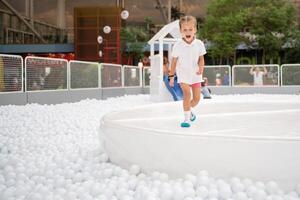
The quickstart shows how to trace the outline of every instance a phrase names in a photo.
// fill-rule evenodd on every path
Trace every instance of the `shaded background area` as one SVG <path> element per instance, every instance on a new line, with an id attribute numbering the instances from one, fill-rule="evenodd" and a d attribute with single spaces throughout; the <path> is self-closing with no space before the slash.
<path id="1" fill-rule="evenodd" d="M 151 17 L 154 24 L 163 24 L 163 19 L 160 12 L 157 8 L 157 4 L 155 0 L 150 1 L 142 0 L 126 0 L 125 3 L 125 8 L 130 12 L 129 22 L 144 21 L 145 17 Z M 51 24 L 56 25 L 56 1 L 50 0 L 42 0 L 40 1 L 34 1 L 34 18 Z M 116 5 L 116 1 L 110 0 L 84 0 L 86 1 L 78 0 L 66 0 L 66 22 L 68 28 L 73 27 L 73 11 L 74 7 L 83 6 L 112 6 Z M 197 17 L 203 17 L 205 14 L 205 7 L 210 0 L 183 0 L 183 12 L 193 15 Z M 7 0 L 12 6 L 20 12 L 25 15 L 25 1 L 15 0 Z M 176 6 L 179 5 L 179 0 L 172 0 L 172 6 Z M 163 5 L 167 6 L 168 0 L 161 0 Z"/>

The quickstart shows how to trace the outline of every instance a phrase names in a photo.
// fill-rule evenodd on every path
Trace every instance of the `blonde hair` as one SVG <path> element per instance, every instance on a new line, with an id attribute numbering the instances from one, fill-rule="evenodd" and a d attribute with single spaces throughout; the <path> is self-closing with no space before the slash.
<path id="1" fill-rule="evenodd" d="M 196 18 L 190 15 L 188 15 L 180 17 L 179 23 L 180 29 L 182 25 L 184 23 L 193 22 L 196 29 L 197 29 L 197 22 Z"/>

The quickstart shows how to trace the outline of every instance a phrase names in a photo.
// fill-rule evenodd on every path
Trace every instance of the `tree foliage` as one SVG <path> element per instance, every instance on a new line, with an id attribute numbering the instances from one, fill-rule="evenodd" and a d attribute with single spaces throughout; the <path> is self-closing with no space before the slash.
<path id="1" fill-rule="evenodd" d="M 234 55 L 237 45 L 243 43 L 248 44 L 249 48 L 262 48 L 265 56 L 270 59 L 275 58 L 282 47 L 288 40 L 289 31 L 294 29 L 296 20 L 293 6 L 288 2 L 284 0 L 212 0 L 208 6 L 207 15 L 204 24 L 204 26 L 200 33 L 200 37 L 204 38 L 211 42 L 210 52 L 213 57 L 221 59 L 223 58 L 227 58 Z"/>
<path id="2" fill-rule="evenodd" d="M 298 27 L 298 29 L 291 32 L 291 39 L 288 41 L 286 49 L 286 53 L 285 62 L 288 63 L 300 63 L 300 30 Z"/>
<path id="3" fill-rule="evenodd" d="M 143 51 L 143 49 L 145 45 L 149 38 L 149 35 L 145 29 L 140 27 L 131 26 L 127 26 L 127 27 L 122 28 L 121 32 L 122 50 L 123 53 L 127 53 L 130 56 L 141 58 Z"/>

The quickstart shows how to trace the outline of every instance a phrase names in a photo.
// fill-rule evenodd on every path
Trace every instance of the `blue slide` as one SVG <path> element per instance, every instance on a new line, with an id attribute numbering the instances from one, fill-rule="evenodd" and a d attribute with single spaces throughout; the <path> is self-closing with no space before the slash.
<path id="1" fill-rule="evenodd" d="M 177 77 L 175 75 L 174 82 L 174 87 L 170 87 L 169 83 L 169 79 L 168 76 L 164 76 L 163 79 L 164 82 L 168 90 L 171 94 L 174 100 L 175 101 L 179 101 L 183 99 L 183 93 L 181 88 L 177 81 Z"/>

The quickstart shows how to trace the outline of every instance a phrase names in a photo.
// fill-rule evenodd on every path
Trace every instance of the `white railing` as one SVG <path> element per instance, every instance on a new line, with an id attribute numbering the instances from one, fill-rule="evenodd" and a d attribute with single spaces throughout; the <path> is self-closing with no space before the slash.
<path id="1" fill-rule="evenodd" d="M 122 65 L 113 64 L 105 63 L 101 63 L 101 88 L 116 88 L 123 87 L 122 82 Z"/>
<path id="2" fill-rule="evenodd" d="M 25 58 L 25 92 L 42 91 L 55 91 L 68 90 L 69 87 L 68 82 L 68 61 L 64 59 L 37 57 L 36 57 L 29 56 Z"/>
<path id="3" fill-rule="evenodd" d="M 151 72 L 150 67 L 143 67 L 143 87 L 150 87 L 150 80 Z"/>
<path id="4" fill-rule="evenodd" d="M 23 80 L 23 60 L 21 56 L 0 54 L 0 93 L 4 93 L 44 91 L 61 91 L 87 89 L 110 88 L 136 88 L 143 87 L 145 88 L 150 86 L 150 82 L 155 82 L 151 78 L 151 71 L 150 67 L 146 67 L 140 68 L 136 66 L 120 65 L 107 63 L 103 63 L 79 61 L 69 61 L 62 59 L 29 56 L 25 58 L 25 80 Z M 300 64 L 283 64 L 279 69 L 279 65 L 273 64 L 265 65 L 234 65 L 232 68 L 228 65 L 212 66 L 209 65 L 205 66 L 204 75 L 208 80 L 208 85 L 211 87 L 233 86 L 234 87 L 273 87 L 284 86 L 282 87 L 300 86 Z M 267 72 L 262 74 L 262 85 L 254 85 L 254 74 L 250 74 L 250 70 L 252 66 L 260 68 L 260 71 L 264 72 L 264 66 Z M 160 78 L 158 70 L 152 68 L 152 78 Z M 159 57 L 154 56 L 152 62 L 159 62 Z M 159 84 L 154 87 L 157 93 L 160 89 Z M 153 70 L 156 72 L 156 76 L 153 75 Z"/>
<path id="5" fill-rule="evenodd" d="M 12 93 L 16 93 L 23 92 L 23 59 L 21 56 L 0 54 L 0 93 L 8 93 L 6 92 Z"/>
<path id="6" fill-rule="evenodd" d="M 125 87 L 142 87 L 142 68 L 138 67 L 139 66 L 134 66 L 124 65 L 122 69 L 122 77 L 123 83 L 121 84 Z"/>
<path id="7" fill-rule="evenodd" d="M 70 90 L 87 89 L 93 89 L 100 88 L 101 84 L 100 79 L 101 75 L 100 74 L 100 68 L 98 63 L 97 62 L 93 62 L 77 61 L 73 60 L 69 62 L 69 76 L 68 78 L 69 82 Z"/>
<path id="8" fill-rule="evenodd" d="M 232 70 L 232 86 L 239 87 L 274 87 L 274 86 L 278 87 L 279 85 L 279 65 L 273 64 L 266 64 L 264 65 L 233 65 Z M 251 68 L 253 69 L 252 71 Z"/>
<path id="9" fill-rule="evenodd" d="M 300 64 L 283 64 L 280 69 L 281 75 L 281 85 L 285 87 L 298 86 L 300 86 Z"/>
<path id="10" fill-rule="evenodd" d="M 206 78 L 208 86 L 226 87 L 231 86 L 231 67 L 228 65 L 206 65 L 204 71 L 203 78 Z"/>

